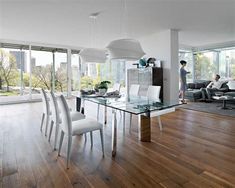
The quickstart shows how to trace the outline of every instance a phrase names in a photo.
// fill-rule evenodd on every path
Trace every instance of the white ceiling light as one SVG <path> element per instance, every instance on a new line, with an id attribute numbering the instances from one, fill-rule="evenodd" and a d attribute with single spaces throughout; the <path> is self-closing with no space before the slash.
<path id="1" fill-rule="evenodd" d="M 106 59 L 106 50 L 93 48 L 86 48 L 82 50 L 81 51 L 79 54 L 81 58 L 82 62 L 91 63 L 105 63 Z"/>
<path id="2" fill-rule="evenodd" d="M 84 48 L 86 49 L 82 49 L 79 54 L 83 63 L 105 63 L 106 61 L 106 50 L 102 49 L 92 48 Z M 101 13 L 99 12 L 97 12 L 92 14 L 88 17 L 93 20 L 92 25 L 94 27 L 97 16 Z M 91 45 L 93 45 L 93 30 L 95 29 L 92 29 L 91 40 Z"/>
<path id="3" fill-rule="evenodd" d="M 126 60 L 135 61 L 141 59 L 142 56 L 145 55 L 145 54 L 138 40 L 132 39 L 118 39 L 120 40 L 116 40 L 109 42 L 111 43 L 107 46 L 108 52 L 109 50 L 110 59 L 122 59 Z"/>
<path id="4" fill-rule="evenodd" d="M 122 39 L 111 41 L 107 47 L 108 51 L 109 51 L 110 59 L 118 59 L 134 61 L 138 60 L 145 54 L 143 50 L 139 41 L 135 39 L 129 39 L 123 38 L 125 39 Z M 124 14 L 123 18 L 127 17 L 126 16 L 127 11 L 126 4 L 126 0 L 124 0 Z M 123 25 L 124 23 L 125 19 L 124 21 L 123 19 Z"/>

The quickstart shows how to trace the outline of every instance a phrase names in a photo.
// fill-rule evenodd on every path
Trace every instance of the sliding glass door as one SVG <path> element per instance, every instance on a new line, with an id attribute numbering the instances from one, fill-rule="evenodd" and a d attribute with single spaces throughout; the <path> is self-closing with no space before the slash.
<path id="1" fill-rule="evenodd" d="M 30 76 L 29 65 L 30 61 L 29 60 L 29 53 L 28 46 L 19 46 L 19 48 L 0 48 L 0 103 L 21 99 L 26 101 L 30 94 L 29 80 Z"/>
<path id="2" fill-rule="evenodd" d="M 67 75 L 67 53 L 65 52 L 53 52 L 55 57 L 55 62 L 54 60 L 55 66 L 54 75 L 55 73 L 54 79 L 55 88 L 54 86 L 54 92 L 59 93 L 64 93 L 62 94 L 67 95 L 68 84 Z"/>
<path id="3" fill-rule="evenodd" d="M 40 97 L 40 88 L 42 88 L 46 90 L 51 90 L 53 87 L 53 82 L 52 78 L 53 72 L 53 67 L 52 65 L 53 61 L 53 57 L 51 52 L 47 51 L 45 51 L 31 50 L 31 63 L 32 77 L 31 75 L 32 82 L 31 80 L 32 86 L 32 98 L 34 99 L 38 99 L 36 98 Z"/>
<path id="4" fill-rule="evenodd" d="M 2 48 L 0 48 L 0 104 L 20 102 L 24 101 L 37 100 L 41 98 L 40 93 L 40 88 L 50 91 L 51 90 L 57 93 L 62 93 L 67 95 L 68 91 L 68 70 L 67 62 L 68 60 L 67 49 L 46 47 L 40 46 L 32 46 L 13 44 L 9 44 L 1 43 Z M 76 90 L 79 90 L 78 78 L 74 78 L 73 85 Z M 73 64 L 74 70 L 80 64 L 77 60 Z"/>

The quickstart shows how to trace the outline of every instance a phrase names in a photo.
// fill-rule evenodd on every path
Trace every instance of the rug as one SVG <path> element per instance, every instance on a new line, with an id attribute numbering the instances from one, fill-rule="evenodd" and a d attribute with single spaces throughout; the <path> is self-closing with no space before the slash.
<path id="1" fill-rule="evenodd" d="M 210 103 L 200 102 L 190 102 L 186 104 L 179 106 L 182 108 L 193 110 L 204 112 L 211 113 L 215 114 L 228 116 L 235 117 L 235 104 L 229 104 L 228 102 L 227 106 L 233 108 L 231 109 L 226 109 L 228 110 L 222 109 L 221 110 L 222 103 L 219 103 L 215 101 L 214 101 Z"/>

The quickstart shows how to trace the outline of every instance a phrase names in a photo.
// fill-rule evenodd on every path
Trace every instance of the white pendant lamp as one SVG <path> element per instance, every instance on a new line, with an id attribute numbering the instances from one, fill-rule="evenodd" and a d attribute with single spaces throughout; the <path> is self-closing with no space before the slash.
<path id="1" fill-rule="evenodd" d="M 110 59 L 122 59 L 131 61 L 135 61 L 141 59 L 141 57 L 145 55 L 145 54 L 141 46 L 140 42 L 134 39 L 118 39 L 120 40 L 116 40 L 109 42 L 111 43 L 107 46 L 108 52 L 109 50 Z"/>
<path id="2" fill-rule="evenodd" d="M 81 50 L 79 54 L 81 58 L 82 62 L 89 63 L 105 63 L 106 61 L 106 51 L 102 49 L 90 48 L 86 48 L 82 50 Z"/>
<path id="3" fill-rule="evenodd" d="M 111 61 L 113 59 L 120 59 L 124 60 L 135 61 L 141 59 L 142 56 L 145 55 L 140 43 L 138 40 L 134 39 L 122 38 L 124 39 L 122 39 L 111 41 L 107 47 L 110 57 Z M 123 14 L 124 12 L 123 18 L 124 18 L 123 22 L 124 28 L 125 30 L 125 23 L 124 25 L 125 20 L 127 20 L 126 16 L 127 12 L 126 0 L 123 0 L 124 9 Z"/>
<path id="4" fill-rule="evenodd" d="M 83 63 L 105 63 L 106 61 L 106 50 L 102 49 L 92 48 L 85 48 L 81 50 L 79 54 Z M 97 13 L 93 13 L 88 17 L 93 20 L 93 25 L 92 23 L 93 27 L 94 27 L 97 16 L 101 13 L 99 12 L 95 12 Z M 92 35 L 91 38 L 91 43 L 93 43 L 92 38 L 93 40 L 93 37 Z M 93 32 L 92 34 L 93 35 Z"/>

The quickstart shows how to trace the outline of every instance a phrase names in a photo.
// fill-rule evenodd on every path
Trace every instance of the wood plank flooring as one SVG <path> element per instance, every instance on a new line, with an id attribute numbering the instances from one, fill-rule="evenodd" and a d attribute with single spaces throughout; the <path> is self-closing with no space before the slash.
<path id="1" fill-rule="evenodd" d="M 137 120 L 136 116 L 133 119 L 132 133 L 129 135 L 128 126 L 129 118 L 126 118 L 126 132 L 124 136 L 122 130 L 122 125 L 118 123 L 118 133 L 117 154 L 115 158 L 112 158 L 111 151 L 111 122 L 110 118 L 107 126 L 104 127 L 105 149 L 105 158 L 102 157 L 102 153 L 99 132 L 94 134 L 94 145 L 91 150 L 89 136 L 86 143 L 83 136 L 75 137 L 73 140 L 70 169 L 66 169 L 66 157 L 65 141 L 62 150 L 61 157 L 57 158 L 57 151 L 53 151 L 52 147 L 54 139 L 54 133 L 49 144 L 47 138 L 39 131 L 42 105 L 41 103 L 32 103 L 30 104 L 24 104 L 0 106 L 0 188 L 35 187 L 55 188 L 66 187 L 99 187 L 97 188 L 114 187 L 171 187 L 175 188 L 180 187 L 235 187 L 235 118 L 204 113 L 188 110 L 179 109 L 174 113 L 162 116 L 163 131 L 160 133 L 156 118 L 152 119 L 152 143 L 138 141 Z M 96 106 L 91 104 L 86 104 L 87 116 L 91 116 L 96 117 Z M 73 101 L 69 102 L 73 105 Z"/>

